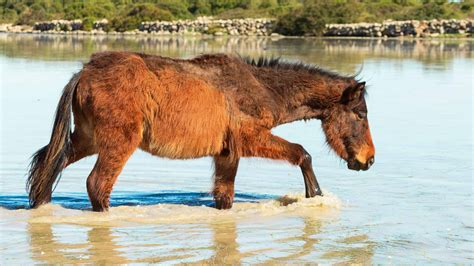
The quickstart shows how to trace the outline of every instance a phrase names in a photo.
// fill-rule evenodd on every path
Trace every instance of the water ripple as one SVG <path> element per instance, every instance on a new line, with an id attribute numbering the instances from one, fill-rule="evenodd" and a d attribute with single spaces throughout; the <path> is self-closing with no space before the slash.
<path id="1" fill-rule="evenodd" d="M 163 192 L 149 193 L 125 192 L 114 192 L 111 198 L 110 203 L 112 207 L 121 206 L 141 206 L 161 204 L 176 204 L 192 206 L 203 206 L 214 207 L 215 204 L 211 195 L 206 192 L 167 191 L 161 191 Z M 56 193 L 53 197 L 52 203 L 61 205 L 66 208 L 75 209 L 90 209 L 90 202 L 87 194 L 79 193 Z M 25 209 L 29 208 L 28 199 L 27 195 L 22 195 L 14 194 L 12 195 L 0 195 L 0 207 L 8 209 Z M 261 200 L 278 198 L 274 195 L 262 194 L 254 194 L 236 193 L 235 198 L 235 202 L 257 202 Z"/>

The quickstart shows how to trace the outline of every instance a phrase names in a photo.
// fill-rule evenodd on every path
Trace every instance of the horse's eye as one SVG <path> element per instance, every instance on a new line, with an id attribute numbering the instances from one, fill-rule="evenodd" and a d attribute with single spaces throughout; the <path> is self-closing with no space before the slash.
<path id="1" fill-rule="evenodd" d="M 367 113 L 363 112 L 356 112 L 356 115 L 358 120 L 362 120 L 366 118 L 367 117 Z"/>

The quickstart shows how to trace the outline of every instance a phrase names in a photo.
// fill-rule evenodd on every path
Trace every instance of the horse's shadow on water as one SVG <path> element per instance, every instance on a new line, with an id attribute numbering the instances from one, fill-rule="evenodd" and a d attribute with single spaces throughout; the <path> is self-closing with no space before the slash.
<path id="1" fill-rule="evenodd" d="M 149 193 L 127 192 L 113 192 L 110 201 L 110 207 L 125 206 L 142 206 L 162 204 L 172 204 L 192 206 L 202 206 L 215 207 L 215 203 L 211 194 L 204 192 L 162 191 L 164 192 Z M 54 193 L 52 203 L 61 205 L 62 207 L 70 209 L 87 210 L 92 209 L 87 194 L 81 193 Z M 17 195 L 0 195 L 0 207 L 13 210 L 16 209 L 29 209 L 29 203 L 28 198 L 25 194 Z M 274 195 L 262 194 L 252 194 L 236 193 L 234 202 L 257 202 L 262 200 L 278 198 Z"/>

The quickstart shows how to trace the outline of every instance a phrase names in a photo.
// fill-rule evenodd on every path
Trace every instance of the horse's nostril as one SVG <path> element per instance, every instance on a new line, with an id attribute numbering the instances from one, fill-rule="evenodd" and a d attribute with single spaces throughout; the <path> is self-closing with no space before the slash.
<path id="1" fill-rule="evenodd" d="M 368 165 L 370 166 L 374 164 L 374 161 L 375 163 L 374 157 L 371 157 L 368 161 Z"/>

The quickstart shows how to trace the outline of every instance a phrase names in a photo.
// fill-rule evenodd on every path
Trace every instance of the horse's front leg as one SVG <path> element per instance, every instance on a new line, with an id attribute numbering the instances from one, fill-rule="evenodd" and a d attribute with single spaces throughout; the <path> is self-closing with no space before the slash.
<path id="1" fill-rule="evenodd" d="M 249 157 L 259 157 L 280 160 L 285 160 L 300 167 L 304 178 L 306 195 L 307 198 L 313 197 L 318 195 L 323 196 L 312 167 L 312 160 L 310 155 L 301 145 L 289 142 L 277 136 L 272 135 L 269 130 L 261 130 L 253 136 L 244 139 L 249 140 L 243 148 L 242 156 Z"/>
<path id="2" fill-rule="evenodd" d="M 304 178 L 306 198 L 310 198 L 315 196 L 317 195 L 322 196 L 322 192 L 320 188 L 313 170 L 312 165 L 312 159 L 310 154 L 306 152 L 302 146 L 301 148 L 305 153 L 303 161 L 300 165 L 301 170 Z"/>
<path id="3" fill-rule="evenodd" d="M 234 184 L 235 178 L 237 171 L 239 160 L 238 158 L 233 158 L 230 156 L 222 155 L 214 157 L 215 169 L 213 194 L 217 209 L 229 209 L 232 207 L 234 196 Z"/>

